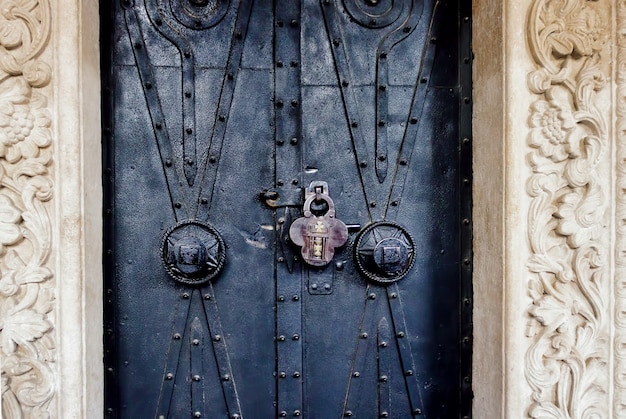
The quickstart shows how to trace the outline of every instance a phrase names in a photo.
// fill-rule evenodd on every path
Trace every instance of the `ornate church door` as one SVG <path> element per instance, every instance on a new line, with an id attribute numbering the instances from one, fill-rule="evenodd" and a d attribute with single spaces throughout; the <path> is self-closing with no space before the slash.
<path id="1" fill-rule="evenodd" d="M 105 206 L 105 320 L 106 415 L 123 418 L 266 418 L 283 417 L 328 418 L 446 418 L 470 416 L 471 304 L 470 5 L 458 0 L 116 0 L 102 3 L 103 125 Z"/>

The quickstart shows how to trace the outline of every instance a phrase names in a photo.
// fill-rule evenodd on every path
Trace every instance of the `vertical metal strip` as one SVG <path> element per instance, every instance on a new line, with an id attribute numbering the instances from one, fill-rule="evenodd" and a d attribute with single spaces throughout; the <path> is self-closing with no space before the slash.
<path id="1" fill-rule="evenodd" d="M 278 188 L 289 184 L 295 187 L 301 182 L 302 162 L 301 152 L 302 148 L 300 75 L 300 54 L 301 2 L 277 0 L 274 3 L 274 70 L 275 144 L 275 183 Z M 278 209 L 276 222 L 277 240 L 283 251 L 276 255 L 276 345 L 277 413 L 279 417 L 303 415 L 303 367 L 302 304 L 303 290 L 302 266 L 293 263 L 296 258 L 289 250 L 288 227 L 299 214 L 300 208 L 285 207 L 284 210 Z"/>
<path id="2" fill-rule="evenodd" d="M 189 379 L 191 388 L 191 407 L 192 417 L 204 417 L 204 379 L 203 346 L 203 340 L 202 325 L 199 318 L 195 317 L 192 321 L 190 327 L 189 339 L 190 357 L 190 375 Z"/>
<path id="3" fill-rule="evenodd" d="M 124 14 L 128 31 L 133 48 L 133 52 L 137 66 L 154 131 L 165 177 L 167 184 L 174 213 L 178 222 L 188 218 L 190 214 L 185 192 L 182 188 L 180 180 L 183 179 L 184 173 L 179 173 L 180 167 L 174 164 L 172 147 L 152 69 L 149 60 L 144 39 L 135 7 L 129 4 L 124 10 Z"/>
<path id="4" fill-rule="evenodd" d="M 416 370 L 409 338 L 406 326 L 406 321 L 398 287 L 396 283 L 387 286 L 387 298 L 392 318 L 392 324 L 395 336 L 402 369 L 404 376 L 405 383 L 411 406 L 411 411 L 413 415 L 421 415 L 423 412 L 423 401 L 419 385 L 419 371 Z"/>
<path id="5" fill-rule="evenodd" d="M 201 157 L 202 174 L 201 187 L 194 212 L 197 218 L 207 220 L 213 197 L 218 167 L 226 132 L 228 119 L 233 101 L 237 78 L 239 73 L 248 26 L 252 8 L 253 0 L 242 0 L 238 4 L 235 22 L 231 39 L 229 55 L 227 60 L 225 72 L 222 82 L 219 98 L 211 134 L 210 144 L 207 153 Z M 198 205 L 203 204 L 204 212 L 204 218 L 199 214 Z"/>
<path id="6" fill-rule="evenodd" d="M 226 342 L 226 338 L 223 332 L 217 303 L 212 285 L 210 282 L 202 289 L 202 299 L 207 320 L 214 354 L 225 400 L 230 419 L 243 419 L 243 415 L 241 408 Z"/>
<path id="7" fill-rule="evenodd" d="M 389 342 L 391 337 L 389 325 L 385 316 L 379 322 L 378 327 L 377 342 L 378 364 L 378 417 L 383 418 L 387 418 L 391 416 L 390 385 L 391 358 Z"/>
<path id="8" fill-rule="evenodd" d="M 191 296 L 188 291 L 184 291 L 181 295 L 182 301 L 179 301 L 172 327 L 171 339 L 167 355 L 167 359 L 163 375 L 163 379 L 157 404 L 157 409 L 155 415 L 155 419 L 160 419 L 168 417 L 174 389 L 183 340 L 186 334 L 188 315 L 191 303 Z"/>

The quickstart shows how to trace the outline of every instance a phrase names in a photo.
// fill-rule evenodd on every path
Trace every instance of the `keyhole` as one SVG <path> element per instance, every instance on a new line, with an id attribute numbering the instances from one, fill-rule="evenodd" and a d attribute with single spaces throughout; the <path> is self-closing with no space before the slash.
<path id="1" fill-rule="evenodd" d="M 316 216 L 322 216 L 328 212 L 329 208 L 329 207 L 328 203 L 324 200 L 319 199 L 321 200 L 315 200 L 311 203 L 310 208 L 311 213 Z"/>

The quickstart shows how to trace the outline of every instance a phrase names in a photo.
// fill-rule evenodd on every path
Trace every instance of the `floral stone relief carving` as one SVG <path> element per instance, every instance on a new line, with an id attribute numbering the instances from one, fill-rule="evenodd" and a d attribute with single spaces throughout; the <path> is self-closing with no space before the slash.
<path id="1" fill-rule="evenodd" d="M 2 0 L 0 7 L 0 349 L 2 418 L 49 417 L 55 392 L 54 369 L 55 347 L 53 333 L 54 284 L 52 271 L 46 266 L 50 263 L 52 232 L 50 215 L 52 192 L 52 177 L 50 171 L 52 156 L 51 144 L 52 140 L 51 119 L 46 97 L 41 89 L 48 85 L 51 77 L 51 67 L 39 58 L 48 44 L 50 33 L 50 0 Z"/>
<path id="2" fill-rule="evenodd" d="M 531 274 L 528 289 L 532 304 L 528 310 L 529 319 L 527 334 L 532 339 L 525 358 L 525 375 L 533 394 L 526 414 L 533 418 L 609 418 L 609 363 L 611 316 L 609 264 L 611 258 L 609 233 L 610 189 L 600 168 L 610 166 L 610 145 L 607 125 L 608 109 L 602 108 L 600 96 L 607 88 L 609 71 L 606 67 L 610 57 L 608 39 L 610 3 L 603 1 L 575 0 L 534 0 L 529 11 L 527 33 L 532 58 L 538 68 L 528 75 L 528 87 L 536 97 L 530 108 L 528 144 L 531 173 L 526 186 L 531 199 L 528 217 L 528 239 L 531 254 L 527 265 Z"/>

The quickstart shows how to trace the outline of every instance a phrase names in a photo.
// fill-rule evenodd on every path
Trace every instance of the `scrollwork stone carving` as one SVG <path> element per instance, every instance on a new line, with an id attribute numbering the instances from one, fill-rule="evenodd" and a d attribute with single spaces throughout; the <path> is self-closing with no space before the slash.
<path id="1" fill-rule="evenodd" d="M 51 78 L 51 67 L 39 58 L 47 46 L 50 35 L 50 0 L 5 0 L 0 7 L 0 360 L 2 383 L 2 418 L 49 417 L 54 400 L 55 386 L 53 363 L 55 359 L 55 346 L 52 332 L 54 321 L 54 275 L 49 267 L 51 250 L 52 230 L 50 215 L 52 192 L 52 176 L 50 171 L 52 158 L 52 143 L 51 118 L 46 97 L 40 89 L 46 86 Z"/>
<path id="2" fill-rule="evenodd" d="M 604 182 L 599 170 L 610 162 L 607 109 L 603 108 L 599 95 L 606 89 L 608 72 L 606 66 L 609 19 L 601 14 L 610 10 L 610 4 L 600 1 L 578 0 L 534 0 L 529 13 L 527 33 L 532 56 L 538 68 L 528 76 L 528 88 L 537 96 L 530 108 L 528 144 L 530 148 L 528 159 L 532 172 L 527 182 L 527 191 L 531 198 L 528 219 L 528 237 L 531 255 L 527 265 L 532 275 L 527 286 L 533 304 L 528 308 L 529 322 L 527 334 L 532 340 L 526 353 L 525 374 L 533 394 L 527 416 L 534 418 L 609 418 L 610 281 L 609 277 L 610 243 L 608 230 L 610 207 L 610 187 Z"/>

